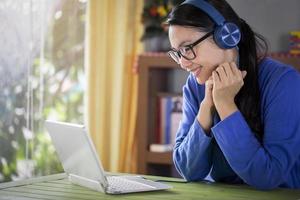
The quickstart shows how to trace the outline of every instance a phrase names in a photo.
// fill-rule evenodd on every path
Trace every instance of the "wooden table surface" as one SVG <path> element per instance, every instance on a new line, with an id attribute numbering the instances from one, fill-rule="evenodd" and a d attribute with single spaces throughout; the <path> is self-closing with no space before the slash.
<path id="1" fill-rule="evenodd" d="M 199 199 L 232 200 L 242 200 L 249 199 L 254 200 L 258 199 L 271 200 L 287 200 L 291 199 L 296 200 L 300 200 L 300 190 L 283 189 L 279 189 L 268 191 L 260 191 L 245 185 L 234 185 L 210 183 L 201 182 L 193 183 L 186 183 L 181 179 L 152 176 L 144 176 L 147 178 L 154 180 L 176 181 L 178 182 L 165 182 L 168 184 L 173 186 L 173 188 L 169 190 L 163 191 L 147 192 L 116 195 L 109 195 L 98 192 L 79 186 L 70 183 L 65 174 L 59 174 L 43 177 L 30 179 L 23 181 L 9 182 L 0 184 L 0 200 L 6 200 L 10 199 L 17 200 L 35 200 L 39 199 L 52 200 L 70 200 L 117 199 L 133 199 L 137 200 L 141 199 L 158 200 L 178 199 L 177 200 Z"/>

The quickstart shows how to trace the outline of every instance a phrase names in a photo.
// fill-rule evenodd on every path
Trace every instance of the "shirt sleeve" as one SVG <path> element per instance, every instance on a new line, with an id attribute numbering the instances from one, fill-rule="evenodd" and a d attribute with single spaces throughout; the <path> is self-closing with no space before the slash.
<path id="1" fill-rule="evenodd" d="M 238 111 L 229 116 L 212 128 L 212 132 L 224 155 L 232 168 L 246 183 L 260 189 L 270 189 L 278 187 L 281 184 L 285 183 L 288 175 L 295 164 L 299 160 L 300 152 L 300 89 L 300 79 L 299 74 L 295 71 L 290 71 L 282 76 L 272 89 L 268 89 L 267 94 L 266 102 L 263 103 L 262 115 L 264 128 L 264 135 L 262 145 L 258 142 L 241 113 Z M 293 185 L 288 186 L 293 188 Z"/>
<path id="2" fill-rule="evenodd" d="M 211 167 L 211 142 L 212 138 L 207 136 L 202 128 L 199 123 L 196 117 L 198 112 L 199 107 L 197 98 L 201 98 L 195 95 L 204 95 L 196 91 L 197 84 L 191 75 L 183 89 L 183 116 L 178 130 L 176 135 L 176 139 L 173 154 L 173 159 L 175 166 L 177 170 L 187 181 L 200 180 L 204 179 L 209 172 Z"/>

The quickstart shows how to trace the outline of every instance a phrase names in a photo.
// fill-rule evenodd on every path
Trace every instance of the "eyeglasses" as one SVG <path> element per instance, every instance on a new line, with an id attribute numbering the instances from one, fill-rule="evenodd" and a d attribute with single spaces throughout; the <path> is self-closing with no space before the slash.
<path id="1" fill-rule="evenodd" d="M 193 47 L 194 47 L 207 38 L 213 34 L 213 31 L 209 32 L 199 39 L 193 43 L 182 47 L 177 50 L 175 49 L 171 49 L 168 53 L 171 58 L 177 63 L 180 64 L 180 58 L 183 57 L 187 60 L 192 60 L 196 58 L 196 55 L 193 49 Z"/>

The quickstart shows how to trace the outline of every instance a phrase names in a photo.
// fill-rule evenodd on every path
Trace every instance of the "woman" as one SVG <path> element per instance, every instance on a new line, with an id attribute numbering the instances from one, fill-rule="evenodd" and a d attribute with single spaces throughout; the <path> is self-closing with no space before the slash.
<path id="1" fill-rule="evenodd" d="M 167 21 L 169 25 L 169 37 L 172 49 L 169 53 L 174 60 L 184 69 L 191 72 L 183 89 L 183 117 L 177 133 L 173 156 L 174 163 L 179 173 L 188 181 L 196 181 L 211 177 L 215 182 L 238 183 L 245 183 L 260 189 L 270 189 L 278 187 L 300 188 L 300 77 L 297 71 L 291 67 L 266 57 L 267 47 L 266 43 L 262 37 L 253 32 L 247 23 L 239 17 L 225 0 L 194 0 L 186 1 L 171 12 Z M 237 32 L 241 34 L 233 37 L 236 44 L 224 46 L 218 39 L 216 31 L 225 22 L 220 22 L 221 17 L 236 26 L 236 30 L 230 33 L 231 35 Z M 206 5 L 202 8 L 200 4 L 209 4 L 210 8 Z"/>

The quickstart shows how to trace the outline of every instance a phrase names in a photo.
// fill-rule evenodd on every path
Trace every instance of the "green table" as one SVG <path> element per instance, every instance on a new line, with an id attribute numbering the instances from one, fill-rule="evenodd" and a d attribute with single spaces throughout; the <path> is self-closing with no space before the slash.
<path id="1" fill-rule="evenodd" d="M 176 199 L 180 200 L 197 199 L 197 200 L 204 199 L 213 199 L 218 200 L 225 199 L 232 200 L 249 199 L 254 200 L 258 199 L 273 200 L 279 199 L 284 200 L 292 199 L 296 200 L 300 200 L 300 190 L 280 189 L 269 191 L 260 191 L 244 185 L 231 185 L 201 182 L 197 183 L 171 182 L 167 182 L 175 188 L 165 191 L 161 191 L 115 195 L 108 195 L 91 190 L 86 188 L 71 184 L 67 179 L 65 174 L 58 174 L 44 177 L 30 179 L 23 181 L 19 181 L 4 183 L 0 184 L 0 200 L 6 200 L 10 199 L 15 200 L 43 199 L 48 200 L 69 200 L 118 199 L 136 199 L 163 200 Z M 181 179 L 151 176 L 145 176 L 145 177 L 153 180 L 182 181 Z"/>

